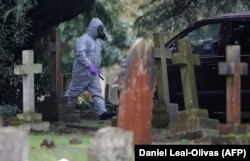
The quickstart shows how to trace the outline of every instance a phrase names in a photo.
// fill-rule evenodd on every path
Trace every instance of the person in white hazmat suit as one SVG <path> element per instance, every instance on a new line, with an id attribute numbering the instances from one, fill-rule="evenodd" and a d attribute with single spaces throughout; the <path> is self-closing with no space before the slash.
<path id="1" fill-rule="evenodd" d="M 101 44 L 100 40 L 107 41 L 107 37 L 104 31 L 103 24 L 99 18 L 92 18 L 92 19 L 88 27 L 88 32 L 83 35 L 76 40 L 75 51 L 75 56 L 73 65 L 72 76 L 72 80 L 70 84 L 68 89 L 65 94 L 68 98 L 68 104 L 72 104 L 77 97 L 84 91 L 87 90 L 91 95 L 94 103 L 94 107 L 101 120 L 105 120 L 117 115 L 113 112 L 109 111 L 108 112 L 105 106 L 105 101 L 102 95 L 102 91 L 100 83 L 100 77 L 99 79 L 100 74 L 101 56 Z"/>

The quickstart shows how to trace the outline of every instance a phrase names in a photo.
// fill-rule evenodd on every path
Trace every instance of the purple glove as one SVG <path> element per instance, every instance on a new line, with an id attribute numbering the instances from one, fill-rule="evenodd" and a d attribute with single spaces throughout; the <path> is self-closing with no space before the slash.
<path id="1" fill-rule="evenodd" d="M 97 73 L 97 69 L 92 65 L 91 64 L 88 68 L 89 71 L 91 75 L 97 76 L 95 75 L 99 74 Z"/>

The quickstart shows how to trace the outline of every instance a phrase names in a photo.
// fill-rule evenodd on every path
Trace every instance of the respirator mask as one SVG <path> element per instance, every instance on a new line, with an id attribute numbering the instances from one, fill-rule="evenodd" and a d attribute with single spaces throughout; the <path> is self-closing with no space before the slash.
<path id="1" fill-rule="evenodd" d="M 106 41 L 108 38 L 104 32 L 103 26 L 101 25 L 99 25 L 97 29 L 97 34 L 98 34 L 97 38 L 102 39 L 100 40 Z"/>

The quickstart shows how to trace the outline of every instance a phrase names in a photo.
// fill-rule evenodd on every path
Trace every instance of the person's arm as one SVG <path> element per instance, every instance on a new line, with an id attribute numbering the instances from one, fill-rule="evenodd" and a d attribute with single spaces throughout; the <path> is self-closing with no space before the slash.
<path id="1" fill-rule="evenodd" d="M 76 56 L 81 63 L 85 65 L 86 69 L 87 68 L 91 65 L 91 63 L 89 59 L 86 54 L 87 47 L 87 43 L 85 39 L 80 38 L 76 40 L 76 46 L 75 48 Z"/>

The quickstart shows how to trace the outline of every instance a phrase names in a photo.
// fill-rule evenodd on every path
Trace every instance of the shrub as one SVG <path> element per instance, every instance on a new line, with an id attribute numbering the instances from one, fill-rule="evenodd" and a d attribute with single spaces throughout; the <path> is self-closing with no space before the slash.
<path id="1" fill-rule="evenodd" d="M 4 122 L 4 125 L 7 125 L 8 123 L 8 118 L 12 116 L 14 116 L 19 112 L 21 111 L 17 108 L 17 107 L 16 105 L 2 104 L 4 105 L 0 105 L 0 115 L 2 118 Z"/>
<path id="2" fill-rule="evenodd" d="M 88 100 L 85 100 L 80 103 L 76 103 L 74 107 L 76 112 L 80 113 L 83 116 L 91 115 L 95 113 L 94 104 L 93 102 Z M 118 105 L 115 105 L 111 103 L 107 100 L 105 100 L 106 109 L 110 111 L 117 111 Z"/>

